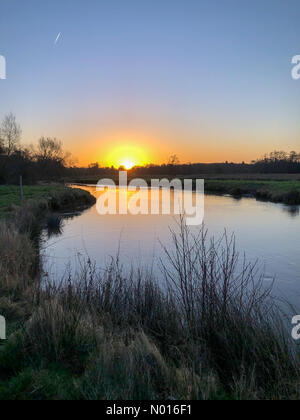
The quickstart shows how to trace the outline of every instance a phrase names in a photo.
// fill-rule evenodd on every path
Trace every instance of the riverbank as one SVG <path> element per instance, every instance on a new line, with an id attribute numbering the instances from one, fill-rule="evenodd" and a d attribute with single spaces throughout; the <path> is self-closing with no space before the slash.
<path id="1" fill-rule="evenodd" d="M 205 175 L 199 175 L 198 179 L 205 179 L 205 191 L 206 193 L 222 195 L 228 194 L 234 197 L 242 197 L 244 196 L 256 198 L 258 200 L 268 201 L 276 203 L 282 203 L 288 205 L 300 205 L 300 175 L 292 175 L 286 174 L 269 176 L 271 175 L 246 177 L 236 176 L 235 178 L 227 177 L 219 178 L 215 176 L 208 177 Z M 95 184 L 99 181 L 95 179 L 83 179 L 73 183 L 80 185 L 90 185 Z M 194 179 L 194 189 L 195 187 L 195 176 L 189 177 L 179 177 L 182 181 L 185 179 Z M 145 180 L 150 187 L 151 184 L 151 179 L 145 178 Z M 119 181 L 118 179 L 114 179 L 115 184 L 118 185 Z M 166 177 L 171 181 L 173 177 Z M 131 177 L 128 177 L 128 182 L 130 182 Z"/>
<path id="2" fill-rule="evenodd" d="M 20 206 L 32 206 L 37 207 L 44 211 L 65 211 L 79 209 L 95 204 L 95 198 L 86 191 L 78 189 L 74 189 L 66 187 L 60 184 L 50 184 L 52 185 L 36 186 L 23 186 L 23 200 L 21 203 L 19 186 L 0 186 L 0 219 L 6 219 L 13 216 L 13 212 Z"/>
<path id="3" fill-rule="evenodd" d="M 41 230 L 46 226 L 47 218 L 52 221 L 54 212 L 78 211 L 93 205 L 96 201 L 93 196 L 84 190 L 68 188 L 61 185 L 52 184 L 45 186 L 24 186 L 23 193 L 23 201 L 20 200 L 19 188 L 14 186 L 0 186 L 0 314 L 6 318 L 6 322 L 8 341 L 0 341 L 0 400 L 2 395 L 2 386 L 6 387 L 6 363 L 1 357 L 9 346 L 8 342 L 32 315 L 36 304 L 34 295 L 37 291 L 40 284 L 39 260 Z"/>
<path id="4" fill-rule="evenodd" d="M 153 277 L 143 276 L 142 272 L 124 273 L 117 260 L 107 267 L 95 267 L 88 258 L 77 274 L 66 273 L 65 279 L 50 278 L 42 285 L 32 269 L 36 250 L 26 223 L 27 229 L 20 230 L 18 221 L 25 208 L 20 208 L 14 221 L 0 223 L 0 312 L 8 321 L 8 341 L 0 345 L 0 399 L 24 400 L 165 399 L 299 399 L 300 361 L 291 338 L 283 332 L 277 307 L 253 265 L 239 264 L 234 239 L 227 237 L 212 243 L 203 230 L 195 243 L 183 222 L 173 236 L 174 254 L 168 249 L 162 249 L 162 260 L 165 264 L 167 289 L 163 289 Z"/>
<path id="5" fill-rule="evenodd" d="M 205 181 L 205 190 L 207 193 L 222 194 L 228 194 L 236 197 L 249 196 L 261 200 L 290 205 L 300 205 L 300 181 L 296 180 L 269 181 L 259 180 L 215 180 L 210 179 Z"/>

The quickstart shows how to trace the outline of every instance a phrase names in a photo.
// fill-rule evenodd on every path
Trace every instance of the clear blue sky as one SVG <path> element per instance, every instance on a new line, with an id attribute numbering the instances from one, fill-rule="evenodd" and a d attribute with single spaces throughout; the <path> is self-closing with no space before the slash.
<path id="1" fill-rule="evenodd" d="M 106 160 L 111 148 L 128 146 L 142 149 L 149 159 L 156 162 L 165 161 L 170 154 L 177 153 L 181 161 L 195 161 L 250 160 L 274 149 L 300 149 L 300 82 L 291 78 L 291 58 L 300 52 L 300 0 L 292 0 L 48 0 L 0 0 L 0 54 L 5 56 L 7 61 L 7 81 L 0 80 L 0 117 L 9 112 L 14 112 L 23 128 L 23 142 L 34 143 L 40 135 L 55 136 L 63 140 L 67 149 L 71 150 L 81 163 Z M 56 45 L 55 40 L 60 31 L 61 36 Z"/>

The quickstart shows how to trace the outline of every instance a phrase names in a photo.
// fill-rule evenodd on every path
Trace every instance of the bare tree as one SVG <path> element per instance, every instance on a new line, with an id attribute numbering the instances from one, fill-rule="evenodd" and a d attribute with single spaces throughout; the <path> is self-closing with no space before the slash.
<path id="1" fill-rule="evenodd" d="M 37 156 L 38 160 L 45 161 L 51 161 L 62 165 L 66 164 L 67 159 L 69 158 L 70 154 L 64 151 L 62 146 L 62 142 L 56 139 L 57 138 L 41 137 L 38 144 Z"/>
<path id="2" fill-rule="evenodd" d="M 300 154 L 296 153 L 298 152 L 292 151 L 291 151 L 289 155 L 289 161 L 295 163 L 295 162 L 299 162 L 300 158 Z"/>
<path id="3" fill-rule="evenodd" d="M 169 160 L 168 165 L 174 165 L 172 166 L 179 165 L 180 162 L 178 157 L 177 155 L 173 155 L 171 156 L 170 156 Z"/>
<path id="4" fill-rule="evenodd" d="M 20 142 L 21 134 L 21 130 L 20 126 L 16 121 L 16 117 L 11 113 L 4 117 L 4 119 L 0 128 L 0 148 L 4 151 L 5 155 L 9 157 L 12 154 L 17 150 Z"/>

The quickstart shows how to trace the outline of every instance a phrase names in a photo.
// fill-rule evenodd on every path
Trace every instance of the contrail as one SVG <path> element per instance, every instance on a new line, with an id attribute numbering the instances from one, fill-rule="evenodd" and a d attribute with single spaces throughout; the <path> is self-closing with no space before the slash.
<path id="1" fill-rule="evenodd" d="M 56 45 L 58 41 L 61 36 L 61 33 L 59 33 L 56 38 L 55 43 L 54 41 L 54 45 Z"/>

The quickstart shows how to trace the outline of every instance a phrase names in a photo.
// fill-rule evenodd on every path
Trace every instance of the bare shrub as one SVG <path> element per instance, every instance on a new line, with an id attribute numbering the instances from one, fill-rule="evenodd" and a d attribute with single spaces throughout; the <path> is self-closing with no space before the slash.
<path id="1" fill-rule="evenodd" d="M 165 284 L 158 283 L 151 275 L 140 271 L 125 274 L 118 258 L 103 270 L 98 270 L 90 260 L 83 261 L 77 273 L 68 275 L 60 281 L 48 279 L 36 285 L 32 315 L 12 345 L 19 357 L 17 362 L 23 366 L 33 366 L 37 370 L 44 369 L 53 364 L 79 378 L 76 389 L 84 399 L 157 399 L 161 398 L 196 399 L 234 398 L 239 399 L 282 399 L 299 397 L 299 359 L 282 325 L 279 310 L 271 296 L 271 289 L 265 288 L 257 263 L 251 264 L 236 251 L 235 238 L 226 234 L 218 240 L 208 237 L 207 231 L 203 227 L 196 236 L 192 234 L 181 219 L 179 225 L 179 232 L 172 232 L 173 244 L 165 248 L 162 262 Z"/>
<path id="2" fill-rule="evenodd" d="M 266 389 L 272 383 L 283 384 L 282 378 L 299 374 L 299 362 L 293 352 L 291 342 L 284 330 L 280 311 L 271 295 L 272 286 L 265 287 L 263 277 L 256 263 L 248 263 L 244 255 L 240 257 L 236 249 L 235 239 L 234 235 L 230 236 L 226 233 L 219 239 L 209 238 L 204 226 L 196 235 L 192 234 L 182 218 L 179 224 L 179 234 L 171 232 L 174 246 L 171 250 L 164 246 L 165 258 L 161 260 L 169 297 L 180 310 L 183 319 L 191 337 L 201 342 L 210 366 L 217 372 L 222 382 L 227 389 L 231 388 L 232 381 L 246 377 L 251 382 L 255 381 L 256 389 Z M 278 385 L 277 393 L 281 387 Z"/>

